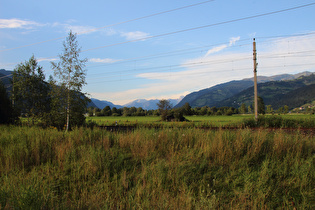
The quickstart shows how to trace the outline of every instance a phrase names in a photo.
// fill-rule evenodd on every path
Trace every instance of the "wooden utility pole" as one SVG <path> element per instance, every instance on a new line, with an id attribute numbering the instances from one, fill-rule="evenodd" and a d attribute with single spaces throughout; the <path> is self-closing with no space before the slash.
<path id="1" fill-rule="evenodd" d="M 258 118 L 258 103 L 257 82 L 257 63 L 256 50 L 256 46 L 255 37 L 253 40 L 253 56 L 254 72 L 254 106 L 255 116 L 255 120 L 259 119 Z"/>

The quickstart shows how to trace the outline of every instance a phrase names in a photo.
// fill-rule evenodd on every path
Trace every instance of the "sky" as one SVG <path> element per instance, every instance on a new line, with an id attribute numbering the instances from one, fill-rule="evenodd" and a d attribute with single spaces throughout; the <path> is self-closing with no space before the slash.
<path id="1" fill-rule="evenodd" d="M 81 47 L 80 59 L 87 58 L 86 69 L 86 84 L 83 89 L 90 97 L 111 102 L 117 105 L 123 105 L 137 99 L 176 99 L 193 92 L 225 82 L 253 77 L 253 41 L 255 37 L 258 63 L 257 72 L 258 76 L 269 76 L 287 73 L 291 74 L 307 71 L 315 72 L 315 1 L 299 0 L 196 0 L 161 0 L 157 1 L 149 0 L 91 0 L 87 1 L 75 0 L 56 0 L 52 1 L 34 0 L 0 0 L 0 69 L 13 70 L 19 63 L 24 62 L 34 55 L 48 79 L 50 75 L 54 75 L 51 62 L 57 62 L 63 49 L 63 43 L 70 31 L 76 33 L 78 42 Z"/>

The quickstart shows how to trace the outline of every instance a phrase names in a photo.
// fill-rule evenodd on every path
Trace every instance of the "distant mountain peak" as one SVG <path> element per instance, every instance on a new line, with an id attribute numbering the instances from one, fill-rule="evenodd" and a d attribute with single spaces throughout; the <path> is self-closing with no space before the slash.
<path id="1" fill-rule="evenodd" d="M 138 108 L 140 107 L 146 110 L 154 110 L 158 109 L 157 103 L 161 100 L 157 99 L 152 99 L 148 100 L 144 99 L 137 99 L 133 101 L 124 105 L 126 107 L 134 107 Z M 169 100 L 172 106 L 175 106 L 181 99 L 182 98 L 178 99 L 166 99 Z"/>
<path id="2" fill-rule="evenodd" d="M 308 76 L 314 73 L 307 71 L 305 71 L 300 73 L 294 74 L 283 74 L 271 76 L 257 76 L 258 83 L 272 81 L 282 81 L 296 79 L 302 76 Z M 242 80 L 247 80 L 254 81 L 254 79 L 252 76 L 251 78 L 246 78 Z"/>

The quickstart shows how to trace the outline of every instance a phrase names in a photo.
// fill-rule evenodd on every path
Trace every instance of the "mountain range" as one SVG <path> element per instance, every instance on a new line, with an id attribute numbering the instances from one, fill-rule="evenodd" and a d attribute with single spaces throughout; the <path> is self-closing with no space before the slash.
<path id="1" fill-rule="evenodd" d="M 96 99 L 95 98 L 91 98 L 91 102 L 94 103 L 97 108 L 103 109 L 107 106 L 109 106 L 111 108 L 116 107 L 118 109 L 124 107 L 122 106 L 113 104 L 113 103 L 108 101 Z"/>
<path id="2" fill-rule="evenodd" d="M 139 100 L 135 100 L 129 103 L 124 105 L 126 107 L 137 107 L 135 108 L 141 107 L 146 110 L 154 110 L 158 109 L 157 103 L 161 100 L 157 99 L 153 99 L 149 100 L 143 99 L 137 99 Z M 179 103 L 179 101 L 183 98 L 178 98 L 180 99 L 168 99 L 170 103 L 171 106 L 173 107 Z"/>
<path id="3" fill-rule="evenodd" d="M 286 105 L 291 109 L 301 106 L 307 103 L 310 103 L 315 100 L 315 74 L 303 74 L 309 76 L 299 76 L 298 78 L 290 80 L 274 81 L 267 82 L 258 84 L 258 95 L 263 98 L 265 105 L 271 105 L 273 109 L 278 109 L 283 106 Z M 239 107 L 243 103 L 250 106 L 253 102 L 253 97 L 254 87 L 250 87 L 233 96 L 219 102 L 218 101 L 218 105 L 222 106 L 226 106 Z"/>
<path id="4" fill-rule="evenodd" d="M 296 74 L 283 74 L 269 77 L 265 76 L 258 76 L 258 95 L 262 97 L 266 105 L 271 105 L 275 109 L 287 104 L 291 109 L 302 105 L 308 102 L 315 100 L 315 75 L 311 72 L 303 72 Z M 212 107 L 232 106 L 237 108 L 243 103 L 247 105 L 251 105 L 253 100 L 253 84 L 254 86 L 253 77 L 240 80 L 236 80 L 216 85 L 199 91 L 193 92 L 179 99 L 168 99 L 173 107 L 177 108 L 182 107 L 185 103 L 189 103 L 191 107 L 201 107 L 205 106 Z M 146 110 L 153 110 L 157 109 L 158 98 L 149 100 L 143 99 L 138 99 L 124 105 L 116 105 L 108 101 L 91 98 L 91 103 L 88 105 L 102 109 L 107 106 L 119 108 L 126 107 L 141 107 Z M 8 71 L 0 68 L 0 78 L 5 85 L 9 90 L 11 87 L 10 82 L 12 71 Z"/>
<path id="5" fill-rule="evenodd" d="M 238 107 L 242 103 L 250 105 L 252 99 L 244 100 L 244 96 L 241 94 L 244 90 L 248 95 L 248 97 L 253 97 L 253 89 L 254 83 L 253 78 L 245 78 L 247 79 L 232 81 L 216 85 L 212 87 L 188 94 L 174 107 L 178 108 L 182 106 L 186 103 L 189 103 L 191 107 L 201 107 L 206 106 L 211 107 L 215 106 L 218 107 L 227 106 L 231 106 Z M 260 76 L 257 78 L 258 82 L 258 88 L 262 84 L 272 82 L 273 85 L 279 84 L 276 82 L 282 82 L 294 80 L 302 76 L 308 76 L 313 74 L 310 72 L 303 72 L 296 74 L 285 74 L 268 77 L 264 76 Z M 268 94 L 273 95 L 272 92 L 262 94 L 261 90 L 257 92 L 259 96 L 263 97 L 263 99 L 268 98 Z M 268 86 L 272 83 L 266 85 Z"/>

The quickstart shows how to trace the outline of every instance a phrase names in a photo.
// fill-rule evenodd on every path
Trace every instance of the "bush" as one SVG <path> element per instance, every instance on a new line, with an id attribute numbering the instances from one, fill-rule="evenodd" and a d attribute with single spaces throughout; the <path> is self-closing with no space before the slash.
<path id="1" fill-rule="evenodd" d="M 243 122 L 243 126 L 246 127 L 253 128 L 257 127 L 270 128 L 314 128 L 315 124 L 314 120 L 310 119 L 290 119 L 282 118 L 281 116 L 277 116 L 273 115 L 274 116 L 259 116 L 257 120 L 257 122 L 254 118 L 244 119 Z"/>

